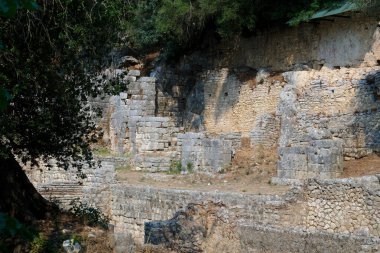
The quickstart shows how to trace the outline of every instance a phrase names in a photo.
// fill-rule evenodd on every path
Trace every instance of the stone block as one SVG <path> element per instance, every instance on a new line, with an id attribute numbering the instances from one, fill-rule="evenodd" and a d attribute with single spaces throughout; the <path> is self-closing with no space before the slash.
<path id="1" fill-rule="evenodd" d="M 154 77 L 142 77 L 137 81 L 142 82 L 151 83 L 156 81 L 156 78 Z"/>
<path id="2" fill-rule="evenodd" d="M 141 73 L 140 72 L 139 70 L 130 70 L 127 75 L 129 76 L 138 77 L 139 77 Z"/>

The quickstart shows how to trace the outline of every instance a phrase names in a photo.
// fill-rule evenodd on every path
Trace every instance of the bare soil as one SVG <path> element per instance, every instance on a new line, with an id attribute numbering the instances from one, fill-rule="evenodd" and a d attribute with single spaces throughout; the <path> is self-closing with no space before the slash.
<path id="1" fill-rule="evenodd" d="M 371 175 L 380 174 L 380 156 L 376 154 L 373 154 L 366 157 L 359 159 L 358 159 L 346 161 L 344 163 L 343 175 L 342 173 L 341 178 L 356 177 L 364 176 L 367 175 Z"/>
<path id="2" fill-rule="evenodd" d="M 237 192 L 251 194 L 281 194 L 287 191 L 291 187 L 285 186 L 271 185 L 270 178 L 276 175 L 276 156 L 265 154 L 255 151 L 256 156 L 252 156 L 252 150 L 244 149 L 236 154 L 231 167 L 225 169 L 220 173 L 216 173 L 198 172 L 185 175 L 176 174 L 174 175 L 162 172 L 160 173 L 154 173 L 125 170 L 118 171 L 117 178 L 120 181 L 126 182 L 132 185 L 150 186 L 160 188 L 197 190 L 204 191 L 231 192 Z M 344 163 L 344 170 L 340 178 L 356 177 L 370 175 L 380 174 L 380 156 L 374 154 L 361 159 L 346 161 Z"/>
<path id="3" fill-rule="evenodd" d="M 248 145 L 243 145 L 243 149 L 236 153 L 230 167 L 226 167 L 219 173 L 196 172 L 185 175 L 178 174 L 174 175 L 164 173 L 150 173 L 125 170 L 118 171 L 117 178 L 120 181 L 126 182 L 132 185 L 147 185 L 159 188 L 182 189 L 208 191 L 231 192 L 237 192 L 251 194 L 280 194 L 285 192 L 290 188 L 287 186 L 281 186 L 271 185 L 270 178 L 276 175 L 276 161 L 277 157 L 273 151 L 253 150 Z"/>

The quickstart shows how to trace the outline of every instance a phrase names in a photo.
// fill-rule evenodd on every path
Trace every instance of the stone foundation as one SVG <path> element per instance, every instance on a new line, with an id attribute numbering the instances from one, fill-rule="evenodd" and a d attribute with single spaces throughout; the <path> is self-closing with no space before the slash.
<path id="1" fill-rule="evenodd" d="M 29 177 L 44 197 L 57 201 L 61 207 L 67 209 L 71 200 L 78 197 L 80 201 L 100 209 L 109 216 L 114 227 L 115 236 L 119 238 L 132 238 L 137 243 L 149 242 L 176 249 L 180 252 L 195 252 L 196 247 L 215 249 L 226 247 L 223 242 L 233 246 L 230 252 L 280 252 L 282 247 L 285 251 L 294 252 L 307 249 L 311 252 L 318 252 L 322 249 L 327 252 L 375 252 L 380 250 L 380 212 L 380 175 L 346 179 L 310 179 L 279 195 L 257 195 L 228 192 L 205 192 L 189 190 L 160 189 L 147 186 L 134 186 L 114 181 L 115 172 L 112 163 L 104 161 L 102 167 L 94 170 L 86 169 L 87 178 L 82 180 L 77 179 L 74 169 L 65 172 L 55 167 L 47 173 L 39 174 L 35 171 L 28 171 Z M 162 238 L 162 231 L 171 230 L 171 236 Z M 181 240 L 186 240 L 188 251 L 184 250 Z M 274 237 L 278 243 L 272 243 Z M 172 230 L 173 225 L 178 230 Z"/>

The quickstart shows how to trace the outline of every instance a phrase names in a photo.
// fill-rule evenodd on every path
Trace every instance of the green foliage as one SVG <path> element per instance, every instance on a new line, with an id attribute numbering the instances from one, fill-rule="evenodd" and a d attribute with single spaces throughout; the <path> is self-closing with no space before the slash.
<path id="1" fill-rule="evenodd" d="M 169 174 L 180 174 L 182 170 L 182 166 L 181 161 L 177 160 L 172 160 L 169 169 Z"/>
<path id="2" fill-rule="evenodd" d="M 64 241 L 64 237 L 61 233 L 55 235 L 47 236 L 43 233 L 39 233 L 38 235 L 34 237 L 30 244 L 30 253 L 57 253 L 61 252 L 62 242 Z"/>
<path id="3" fill-rule="evenodd" d="M 43 250 L 47 248 L 48 242 L 48 240 L 46 236 L 41 233 L 39 233 L 38 236 L 36 236 L 30 244 L 31 248 L 30 252 L 33 253 L 38 253 L 43 252 Z"/>
<path id="4" fill-rule="evenodd" d="M 179 160 L 173 160 L 170 165 L 168 174 L 180 174 L 181 172 L 185 170 L 189 173 L 193 173 L 194 169 L 194 166 L 192 162 L 191 161 L 187 161 L 185 169 L 182 165 L 182 162 Z"/>
<path id="5" fill-rule="evenodd" d="M 119 33 L 123 31 L 125 6 L 124 0 L 40 0 L 38 10 L 31 12 L 21 8 L 13 18 L 0 17 L 0 39 L 6 49 L 0 51 L 1 106 L 0 115 L 0 154 L 16 154 L 24 161 L 30 160 L 35 162 L 37 158 L 49 159 L 52 155 L 59 160 L 61 164 L 66 166 L 70 163 L 84 159 L 89 161 L 93 158 L 88 144 L 96 141 L 98 137 L 93 119 L 93 115 L 87 103 L 88 98 L 100 94 L 104 89 L 101 79 L 96 79 L 105 63 L 105 57 L 119 40 Z M 10 95 L 7 99 L 12 98 L 5 108 L 3 100 L 7 91 Z M 22 3 L 27 1 L 16 1 Z"/>
<path id="6" fill-rule="evenodd" d="M 356 5 L 359 9 L 364 9 L 372 5 L 380 4 L 379 3 L 380 1 L 376 0 L 330 0 L 326 1 L 322 0 L 313 0 L 307 2 L 311 2 L 304 6 L 303 7 L 303 8 L 289 14 L 289 18 L 290 16 L 291 18 L 289 22 L 289 25 L 293 26 L 297 25 L 302 22 L 308 21 L 313 14 L 314 14 L 318 11 L 324 9 L 330 9 L 337 8 L 347 3 L 351 3 Z"/>
<path id="7" fill-rule="evenodd" d="M 4 213 L 0 213 L 0 252 L 9 252 L 12 247 L 12 243 L 17 239 L 21 240 L 30 241 L 32 240 L 35 234 L 35 232 L 21 223 L 16 219 Z"/>
<path id="8" fill-rule="evenodd" d="M 194 169 L 194 166 L 192 162 L 190 161 L 189 160 L 186 164 L 186 169 L 188 173 L 193 173 Z"/>
<path id="9" fill-rule="evenodd" d="M 19 9 L 36 10 L 38 9 L 38 4 L 33 0 L 0 0 L 0 16 L 7 17 L 11 17 L 15 15 L 17 10 Z M 4 88 L 4 87 L 0 85 L 0 111 L 5 110 L 7 107 L 12 97 L 8 90 Z M 4 46 L 2 41 L 0 39 L 0 50 L 4 49 Z M 7 78 L 3 76 L 2 77 L 0 72 L 0 77 L 1 83 L 5 81 L 6 80 L 1 80 L 1 79 L 5 79 Z"/>
<path id="10" fill-rule="evenodd" d="M 0 0 L 0 16 L 9 17 L 13 17 L 16 13 L 18 9 L 37 10 L 38 8 L 38 4 L 33 0 Z"/>
<path id="11" fill-rule="evenodd" d="M 250 0 L 224 0 L 220 2 L 209 0 L 198 0 L 194 1 L 184 0 L 163 0 L 160 2 L 156 1 L 156 9 L 159 9 L 150 18 L 150 22 L 155 24 L 150 28 L 155 30 L 157 35 L 167 41 L 167 43 L 172 42 L 183 47 L 192 46 L 202 34 L 204 30 L 209 26 L 215 26 L 219 35 L 223 37 L 228 37 L 241 32 L 243 28 L 251 30 L 255 27 L 255 14 L 254 16 L 255 7 Z"/>
<path id="12" fill-rule="evenodd" d="M 97 147 L 93 149 L 93 153 L 95 156 L 104 157 L 112 156 L 113 155 L 111 151 L 109 151 L 111 150 L 105 147 Z"/>
<path id="13" fill-rule="evenodd" d="M 139 1 L 133 1 L 129 2 L 128 9 L 127 28 L 127 32 L 129 36 L 130 43 L 132 43 L 133 47 L 141 50 L 147 47 L 157 46 L 162 38 L 160 34 L 155 27 L 157 13 L 161 4 L 161 0 L 141 0 Z"/>
<path id="14" fill-rule="evenodd" d="M 147 48 L 151 49 L 160 45 L 166 49 L 166 55 L 171 56 L 179 53 L 183 53 L 184 49 L 192 48 L 199 44 L 199 42 L 206 31 L 210 32 L 215 32 L 219 37 L 226 38 L 246 32 L 251 32 L 258 28 L 267 27 L 274 22 L 284 23 L 290 19 L 293 26 L 307 20 L 310 16 L 320 9 L 333 7 L 343 3 L 341 0 L 299 0 L 289 1 L 273 0 L 269 1 L 259 0 L 222 0 L 218 1 L 212 0 L 158 0 L 150 1 L 144 0 L 136 1 L 138 0 L 129 2 L 128 9 L 128 33 L 133 46 L 140 48 Z M 367 2 L 372 0 L 352 0 L 358 2 Z"/>
<path id="15" fill-rule="evenodd" d="M 70 202 L 71 207 L 69 211 L 71 212 L 80 219 L 84 223 L 90 226 L 99 226 L 107 230 L 109 222 L 109 218 L 105 215 L 97 208 L 92 207 L 88 206 L 88 204 L 80 202 L 79 199 L 75 199 Z"/>

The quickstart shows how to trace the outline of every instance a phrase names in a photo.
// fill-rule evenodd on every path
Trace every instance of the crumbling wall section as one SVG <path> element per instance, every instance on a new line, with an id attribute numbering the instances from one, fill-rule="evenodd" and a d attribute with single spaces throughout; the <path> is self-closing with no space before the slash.
<path id="1" fill-rule="evenodd" d="M 320 71 L 304 71 L 288 72 L 284 74 L 287 83 L 280 95 L 281 99 L 277 113 L 281 119 L 281 133 L 279 141 L 279 150 L 280 160 L 278 166 L 278 176 L 288 178 L 308 178 L 312 177 L 329 178 L 339 176 L 343 169 L 343 157 L 347 159 L 360 158 L 380 149 L 380 127 L 378 123 L 380 119 L 380 101 L 377 96 L 380 85 L 380 67 L 371 67 L 369 68 L 352 68 L 330 69 L 324 68 Z"/>
<path id="2" fill-rule="evenodd" d="M 187 164 L 191 163 L 195 170 L 200 171 L 205 171 L 218 172 L 227 166 L 231 164 L 231 161 L 234 155 L 241 145 L 241 133 L 229 133 L 216 136 L 210 136 L 204 133 L 195 133 L 187 132 L 183 134 L 178 134 L 178 151 L 183 167 L 186 168 Z"/>

